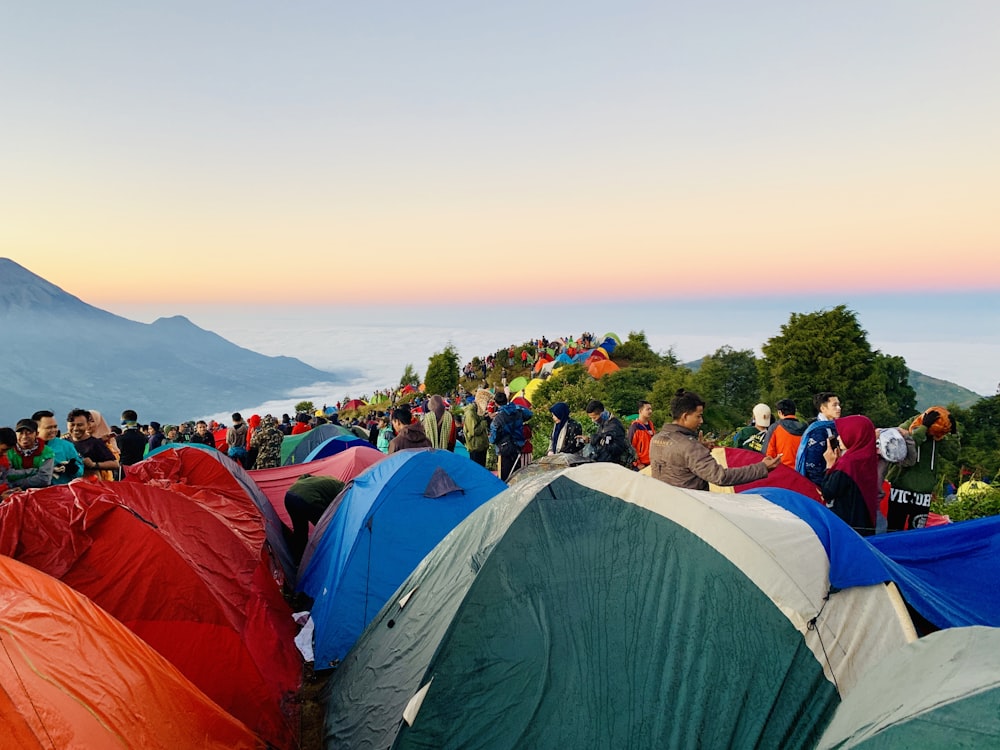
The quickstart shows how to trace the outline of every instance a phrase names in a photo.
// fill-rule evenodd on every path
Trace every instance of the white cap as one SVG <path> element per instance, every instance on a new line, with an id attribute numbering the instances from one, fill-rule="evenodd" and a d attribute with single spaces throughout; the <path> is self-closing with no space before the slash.
<path id="1" fill-rule="evenodd" d="M 757 427 L 770 427 L 772 415 L 770 407 L 766 404 L 762 403 L 758 403 L 753 409 L 754 423 Z"/>

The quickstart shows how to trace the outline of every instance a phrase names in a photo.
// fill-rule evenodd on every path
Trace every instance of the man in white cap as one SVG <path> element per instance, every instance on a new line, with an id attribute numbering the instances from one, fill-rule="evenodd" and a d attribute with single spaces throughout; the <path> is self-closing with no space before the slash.
<path id="1" fill-rule="evenodd" d="M 762 452 L 764 445 L 764 439 L 771 422 L 772 416 L 770 407 L 763 403 L 759 403 L 752 409 L 753 417 L 751 424 L 743 428 L 734 435 L 733 442 L 734 447 L 752 450 L 756 452 Z"/>

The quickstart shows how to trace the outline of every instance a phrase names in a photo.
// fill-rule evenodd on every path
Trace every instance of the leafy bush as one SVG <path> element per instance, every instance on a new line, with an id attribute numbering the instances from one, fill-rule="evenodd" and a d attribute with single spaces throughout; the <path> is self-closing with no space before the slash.
<path id="1" fill-rule="evenodd" d="M 990 486 L 988 489 L 972 492 L 961 498 L 956 497 L 944 500 L 934 500 L 930 507 L 933 512 L 948 516 L 953 521 L 960 521 L 991 516 L 1000 515 L 1000 488 Z"/>

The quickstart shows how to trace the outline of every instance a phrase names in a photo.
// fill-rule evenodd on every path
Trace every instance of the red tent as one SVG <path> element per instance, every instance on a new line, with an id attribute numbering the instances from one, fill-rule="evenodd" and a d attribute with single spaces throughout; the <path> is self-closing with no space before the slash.
<path id="1" fill-rule="evenodd" d="M 712 491 L 721 492 L 751 492 L 758 487 L 780 487 L 793 490 L 820 503 L 824 502 L 816 485 L 804 476 L 783 464 L 779 464 L 763 479 L 753 482 L 732 487 L 722 487 L 712 486 Z M 719 463 L 728 468 L 748 465 L 762 460 L 763 454 L 746 449 L 728 447 L 714 449 L 711 454 Z"/>
<path id="2" fill-rule="evenodd" d="M 83 596 L 57 580 L 8 557 L 0 556 L 0 642 L 3 659 L 0 669 L 0 726 L 4 726 L 3 745 L 21 750 L 76 747 L 211 748 L 257 748 L 263 745 L 252 732 L 204 695 L 174 667 L 127 628 Z"/>
<path id="3" fill-rule="evenodd" d="M 352 399 L 342 405 L 342 410 L 356 410 L 362 408 L 368 404 L 360 399 Z"/>
<path id="4" fill-rule="evenodd" d="M 299 685 L 301 660 L 294 646 L 295 626 L 259 543 L 250 543 L 244 518 L 229 522 L 219 499 L 212 508 L 181 493 L 135 482 L 103 483 L 74 482 L 68 485 L 15 494 L 0 506 L 0 553 L 12 556 L 63 581 L 107 611 L 154 648 L 219 705 L 277 747 L 292 747 L 296 735 L 295 718 L 284 712 Z M 263 539 L 261 527 L 255 537 Z"/>
<path id="5" fill-rule="evenodd" d="M 262 553 L 262 548 L 273 557 L 275 575 L 280 581 L 287 580 L 290 585 L 294 584 L 296 572 L 283 532 L 282 522 L 264 495 L 242 467 L 222 453 L 193 447 L 177 446 L 161 452 L 128 468 L 126 482 L 142 482 L 174 491 L 195 499 L 204 506 L 224 516 L 229 524 L 244 537 L 256 556 Z M 266 539 L 266 544 L 260 534 L 262 528 Z"/>
<path id="6" fill-rule="evenodd" d="M 294 464 L 268 469 L 254 470 L 249 472 L 250 476 L 260 488 L 284 523 L 291 528 L 291 522 L 284 505 L 284 494 L 302 474 L 307 473 L 316 476 L 325 476 L 334 477 L 345 482 L 349 481 L 361 473 L 370 466 L 386 456 L 380 452 L 371 450 L 364 447 L 355 446 L 335 455 L 303 464 Z"/>

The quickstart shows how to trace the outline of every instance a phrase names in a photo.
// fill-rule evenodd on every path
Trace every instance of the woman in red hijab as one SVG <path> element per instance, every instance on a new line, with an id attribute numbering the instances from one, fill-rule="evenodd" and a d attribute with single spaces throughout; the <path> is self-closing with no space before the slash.
<path id="1" fill-rule="evenodd" d="M 824 454 L 827 470 L 820 488 L 827 507 L 862 535 L 873 535 L 875 530 L 875 516 L 879 496 L 878 463 L 875 428 L 870 419 L 860 414 L 835 419 L 839 442 L 834 444 L 838 439 L 833 437 Z"/>

